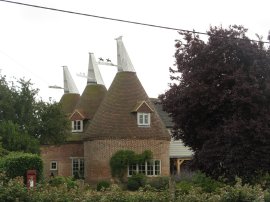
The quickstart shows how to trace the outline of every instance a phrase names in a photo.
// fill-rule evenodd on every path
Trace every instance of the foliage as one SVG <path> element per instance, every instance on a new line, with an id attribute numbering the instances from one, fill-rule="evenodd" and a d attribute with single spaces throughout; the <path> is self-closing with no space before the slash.
<path id="1" fill-rule="evenodd" d="M 233 186 L 228 186 L 224 187 L 221 191 L 221 201 L 224 202 L 237 202 L 241 201 L 246 202 L 260 201 L 264 201 L 264 193 L 262 189 L 259 185 L 253 186 L 253 187 L 247 184 L 242 185 L 242 180 L 239 178 L 236 179 L 236 184 L 232 187 Z"/>
<path id="2" fill-rule="evenodd" d="M 127 189 L 131 191 L 135 191 L 139 189 L 140 187 L 144 187 L 146 183 L 146 176 L 143 174 L 136 174 L 132 175 L 132 176 L 128 178 L 127 185 Z"/>
<path id="3" fill-rule="evenodd" d="M 194 187 L 194 184 L 190 181 L 183 180 L 183 181 L 178 182 L 176 185 L 177 191 L 176 191 L 178 195 L 187 194 L 188 194 L 190 190 Z"/>
<path id="4" fill-rule="evenodd" d="M 192 181 L 194 185 L 202 188 L 202 191 L 207 192 L 209 193 L 214 192 L 218 189 L 224 186 L 224 184 L 209 177 L 208 177 L 204 174 L 200 172 L 198 172 L 193 176 Z"/>
<path id="5" fill-rule="evenodd" d="M 9 151 L 7 149 L 3 148 L 2 144 L 3 146 L 2 142 L 2 138 L 0 135 L 0 158 L 5 156 L 9 154 Z"/>
<path id="6" fill-rule="evenodd" d="M 92 189 L 88 186 L 83 187 L 75 186 L 69 188 L 65 183 L 53 186 L 47 183 L 38 184 L 36 188 L 28 190 L 23 183 L 21 178 L 17 178 L 11 179 L 7 182 L 1 179 L 5 178 L 1 176 L 0 181 L 0 201 L 10 201 L 34 202 L 38 201 L 40 202 L 59 201 L 74 202 L 78 201 L 93 202 L 101 201 L 106 202 L 142 202 L 140 201 L 149 202 L 165 202 L 169 201 L 180 202 L 191 202 L 189 201 L 198 202 L 251 202 L 256 201 L 258 202 L 269 201 L 269 193 L 267 190 L 263 190 L 259 185 L 252 186 L 247 184 L 242 184 L 241 180 L 237 178 L 237 182 L 234 186 L 228 185 L 223 187 L 213 192 L 204 192 L 201 187 L 191 186 L 187 192 L 185 193 L 176 192 L 174 198 L 168 190 L 159 191 L 159 192 L 141 189 L 136 192 L 123 191 L 118 185 L 112 184 L 109 188 L 102 192 L 97 191 Z"/>
<path id="7" fill-rule="evenodd" d="M 71 127 L 70 123 L 61 108 L 61 104 L 56 102 L 52 103 L 39 102 L 38 104 L 39 108 L 39 118 L 40 120 L 37 129 L 38 138 L 41 144 L 58 144 L 64 142 L 67 136 L 70 132 Z"/>
<path id="8" fill-rule="evenodd" d="M 10 82 L 6 81 L 6 77 L 0 75 L 0 135 L 2 138 L 4 148 L 13 151 L 21 151 L 37 153 L 38 143 L 43 144 L 53 144 L 62 143 L 65 139 L 69 130 L 70 125 L 59 103 L 47 103 L 37 99 L 39 89 L 33 89 L 33 84 L 29 81 L 22 79 L 20 79 L 15 82 Z"/>
<path id="9" fill-rule="evenodd" d="M 154 177 L 150 178 L 147 178 L 147 182 L 145 183 L 149 184 L 152 187 L 159 191 L 168 189 L 169 185 L 169 177 Z"/>
<path id="10" fill-rule="evenodd" d="M 97 185 L 97 191 L 99 191 L 104 190 L 110 187 L 110 183 L 107 181 L 100 181 Z"/>
<path id="11" fill-rule="evenodd" d="M 119 150 L 112 156 L 110 160 L 110 164 L 112 176 L 121 178 L 123 177 L 128 165 L 133 164 L 142 163 L 148 160 L 152 159 L 152 152 L 148 150 L 145 151 L 141 154 L 137 154 L 133 151 L 129 150 Z"/>
<path id="12" fill-rule="evenodd" d="M 33 153 L 39 153 L 40 149 L 39 141 L 35 138 L 31 136 L 23 131 L 21 131 L 18 124 L 15 124 L 11 121 L 3 121 L 1 122 L 0 123 L 0 135 L 2 139 L 3 145 L 6 150 L 13 151 L 21 151 Z"/>
<path id="13" fill-rule="evenodd" d="M 49 180 L 49 184 L 54 187 L 63 186 L 61 185 L 66 185 L 68 189 L 74 188 L 79 185 L 76 184 L 76 181 L 71 177 L 55 176 L 57 177 L 54 177 Z"/>
<path id="14" fill-rule="evenodd" d="M 19 176 L 23 176 L 24 178 L 25 183 L 26 181 L 26 176 L 27 170 L 36 170 L 37 174 L 37 181 L 41 181 L 43 174 L 43 163 L 40 157 L 36 154 L 24 153 L 12 152 L 0 159 L 0 166 L 2 171 L 4 171 L 9 178 L 14 178 Z"/>
<path id="15" fill-rule="evenodd" d="M 200 172 L 195 172 L 192 177 L 188 177 L 186 178 L 184 177 L 176 183 L 177 192 L 180 194 L 188 194 L 190 190 L 193 190 L 193 188 L 200 188 L 201 191 L 205 193 L 210 193 L 215 192 L 226 185 L 221 182 L 217 181 L 211 178 Z"/>
<path id="16" fill-rule="evenodd" d="M 270 130 L 269 126 L 270 116 L 270 52 L 259 42 L 250 41 L 246 34 L 247 30 L 241 26 L 231 26 L 227 29 L 211 27 L 208 33 L 209 37 L 206 43 L 196 35 L 189 32 L 180 33 L 184 38 L 176 42 L 176 69 L 170 69 L 172 74 L 171 78 L 175 81 L 167 92 L 160 96 L 164 108 L 171 116 L 175 125 L 173 132 L 174 138 L 180 139 L 194 151 L 193 165 L 207 174 L 216 178 L 222 176 L 233 182 L 235 176 L 239 176 L 245 181 L 249 181 L 251 176 L 257 172 L 267 172 L 270 168 Z"/>
<path id="17" fill-rule="evenodd" d="M 1 180 L 0 187 L 0 201 L 11 202 L 13 202 L 17 200 L 18 198 L 18 201 L 27 202 L 28 194 L 27 189 L 24 185 L 23 183 L 23 179 L 20 177 L 16 177 L 18 178 L 11 179 L 6 183 L 2 181 Z"/>

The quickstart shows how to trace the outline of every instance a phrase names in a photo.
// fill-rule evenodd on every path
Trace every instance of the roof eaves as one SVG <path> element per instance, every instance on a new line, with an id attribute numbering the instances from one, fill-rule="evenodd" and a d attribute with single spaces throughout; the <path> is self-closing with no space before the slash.
<path id="1" fill-rule="evenodd" d="M 75 110 L 69 117 L 70 120 L 74 114 L 78 113 L 82 118 L 83 119 L 85 119 L 85 117 L 79 110 Z"/>
<path id="2" fill-rule="evenodd" d="M 133 112 L 137 112 L 143 104 L 147 104 L 145 105 L 152 111 L 150 112 L 154 112 L 154 111 L 149 105 L 146 101 L 139 101 L 135 106 L 133 110 L 131 111 Z"/>

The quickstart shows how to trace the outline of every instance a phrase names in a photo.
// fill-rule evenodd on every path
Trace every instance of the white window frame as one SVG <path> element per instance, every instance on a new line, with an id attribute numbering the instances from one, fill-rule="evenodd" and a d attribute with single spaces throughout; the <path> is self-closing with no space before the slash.
<path id="1" fill-rule="evenodd" d="M 75 120 L 73 121 L 72 122 L 72 132 L 83 132 L 83 120 Z M 78 128 L 78 123 L 80 123 L 80 128 Z"/>
<path id="2" fill-rule="evenodd" d="M 58 165 L 57 161 L 51 161 L 50 164 L 50 170 L 57 170 L 58 169 Z M 55 169 L 54 166 L 53 165 L 55 165 Z"/>
<path id="3" fill-rule="evenodd" d="M 128 166 L 128 177 L 130 177 L 134 174 L 137 173 L 141 173 L 151 177 L 160 176 L 161 174 L 161 160 L 159 160 L 155 159 L 155 160 L 146 161 L 142 166 L 138 164 L 133 164 Z M 149 168 L 151 165 L 152 164 L 151 170 L 149 170 Z M 143 166 L 145 170 L 142 170 Z M 157 164 L 155 163 L 160 162 Z M 151 173 L 151 174 L 148 173 L 152 172 Z M 156 168 L 158 167 L 159 169 Z"/>
<path id="4" fill-rule="evenodd" d="M 83 166 L 82 172 L 83 172 L 81 177 L 85 178 L 84 177 L 85 173 L 85 163 L 84 158 L 80 157 L 73 157 L 72 160 L 71 168 L 72 170 L 72 175 L 73 177 L 75 173 L 74 168 L 74 162 L 75 160 L 78 161 L 78 171 L 81 171 L 81 166 Z"/>
<path id="5" fill-rule="evenodd" d="M 137 115 L 137 122 L 138 126 L 147 127 L 151 126 L 150 125 L 151 120 L 151 116 L 150 113 L 146 113 L 138 112 Z"/>

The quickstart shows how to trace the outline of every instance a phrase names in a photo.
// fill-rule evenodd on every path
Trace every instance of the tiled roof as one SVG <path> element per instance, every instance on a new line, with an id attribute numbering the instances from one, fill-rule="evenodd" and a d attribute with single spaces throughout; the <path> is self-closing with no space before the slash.
<path id="1" fill-rule="evenodd" d="M 61 96 L 60 102 L 62 106 L 62 108 L 65 114 L 70 115 L 73 111 L 76 105 L 80 98 L 80 95 L 76 93 L 65 93 L 67 94 L 63 94 L 62 98 Z"/>
<path id="2" fill-rule="evenodd" d="M 150 98 L 151 101 L 154 105 L 156 110 L 163 122 L 167 128 L 172 128 L 174 125 L 174 123 L 173 123 L 171 118 L 168 113 L 163 110 L 162 105 L 159 99 L 157 98 Z"/>
<path id="3" fill-rule="evenodd" d="M 79 111 L 86 119 L 92 119 L 102 101 L 107 92 L 107 90 L 105 86 L 104 85 L 94 84 L 90 84 L 85 87 L 84 91 L 81 96 L 80 99 L 75 108 L 75 110 Z"/>
<path id="4" fill-rule="evenodd" d="M 156 112 L 151 113 L 151 127 L 138 127 L 137 122 L 137 114 L 131 111 L 136 107 L 138 101 L 144 100 L 153 110 L 154 108 L 153 104 L 150 101 L 137 76 L 135 72 L 127 72 L 118 72 L 115 77 L 109 89 L 105 98 L 100 106 L 86 132 L 86 139 L 92 140 L 95 139 L 163 139 L 170 140 L 170 136 L 160 118 Z"/>

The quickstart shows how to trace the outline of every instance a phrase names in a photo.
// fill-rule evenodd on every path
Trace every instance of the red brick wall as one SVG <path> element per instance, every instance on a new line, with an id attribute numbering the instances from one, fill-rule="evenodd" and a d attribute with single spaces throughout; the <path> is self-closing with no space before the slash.
<path id="1" fill-rule="evenodd" d="M 83 143 L 72 143 L 68 144 L 65 144 L 57 146 L 56 145 L 46 146 L 41 146 L 41 155 L 44 165 L 44 175 L 45 177 L 49 177 L 51 172 L 50 169 L 50 162 L 53 161 L 57 161 L 58 167 L 58 175 L 63 176 L 71 176 L 72 174 L 72 161 L 70 157 L 83 157 L 84 154 Z"/>
<path id="2" fill-rule="evenodd" d="M 90 182 L 95 183 L 102 180 L 111 180 L 111 175 L 109 162 L 112 155 L 119 150 L 132 150 L 137 153 L 141 153 L 146 150 L 151 150 L 153 153 L 153 158 L 156 159 L 161 160 L 161 176 L 169 176 L 169 141 L 163 140 L 128 140 L 124 139 L 122 140 L 97 140 L 84 142 L 85 166 L 85 178 L 86 182 Z"/>

